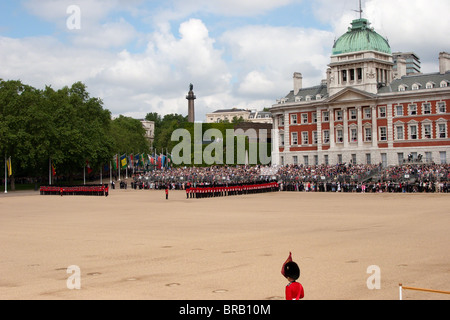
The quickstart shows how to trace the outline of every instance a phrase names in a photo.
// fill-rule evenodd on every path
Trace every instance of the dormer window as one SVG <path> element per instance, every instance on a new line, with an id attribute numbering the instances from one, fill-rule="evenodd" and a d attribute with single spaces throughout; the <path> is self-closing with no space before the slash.
<path id="1" fill-rule="evenodd" d="M 398 90 L 400 92 L 406 91 L 406 87 L 408 86 L 401 84 L 403 85 L 399 85 Z"/>
<path id="2" fill-rule="evenodd" d="M 421 86 L 420 84 L 416 83 L 415 82 L 412 86 L 412 90 L 419 90 Z"/>
<path id="3" fill-rule="evenodd" d="M 307 94 L 305 102 L 306 101 L 311 101 L 311 96 L 308 95 Z"/>
<path id="4" fill-rule="evenodd" d="M 426 89 L 431 89 L 435 87 L 435 83 L 430 81 L 430 83 L 429 81 L 426 85 Z"/>
<path id="5" fill-rule="evenodd" d="M 447 80 L 443 80 L 442 82 L 441 80 L 440 87 L 443 88 L 448 87 L 448 81 Z"/>

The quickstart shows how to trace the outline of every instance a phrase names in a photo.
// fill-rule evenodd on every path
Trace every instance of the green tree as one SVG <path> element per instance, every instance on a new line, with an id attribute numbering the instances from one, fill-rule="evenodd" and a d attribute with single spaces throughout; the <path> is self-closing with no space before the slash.
<path id="1" fill-rule="evenodd" d="M 121 115 L 112 121 L 111 130 L 110 130 L 114 143 L 113 147 L 114 153 L 118 152 L 121 154 L 134 152 L 143 153 L 149 153 L 149 143 L 145 136 L 145 130 L 142 125 L 142 123 L 138 120 Z"/>
<path id="2" fill-rule="evenodd" d="M 105 163 L 109 163 L 113 151 L 113 141 L 110 134 L 111 116 L 109 110 L 103 109 L 103 102 L 99 99 L 90 97 L 85 85 L 78 81 L 70 87 L 65 87 L 57 91 L 47 87 L 45 93 L 47 110 L 53 110 L 49 116 L 49 120 L 52 124 L 48 134 L 49 143 L 48 150 L 48 157 L 52 159 L 56 165 L 58 174 L 64 174 L 68 175 L 70 183 L 72 183 L 74 174 L 82 172 L 87 160 L 93 169 L 99 168 Z"/>

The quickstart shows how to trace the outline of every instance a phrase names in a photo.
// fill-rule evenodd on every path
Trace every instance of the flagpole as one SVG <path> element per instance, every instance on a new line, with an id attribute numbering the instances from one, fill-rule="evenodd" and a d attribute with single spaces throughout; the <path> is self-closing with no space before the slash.
<path id="1" fill-rule="evenodd" d="M 5 152 L 5 189 L 4 193 L 6 194 L 8 193 L 7 190 L 7 157 Z"/>
<path id="2" fill-rule="evenodd" d="M 110 184 L 112 184 L 112 163 L 110 160 Z"/>
<path id="3" fill-rule="evenodd" d="M 49 185 L 51 185 L 51 158 L 49 158 Z"/>
<path id="4" fill-rule="evenodd" d="M 84 164 L 83 171 L 83 175 L 84 185 L 86 185 L 85 171 L 85 167 L 86 167 Z"/>
<path id="5" fill-rule="evenodd" d="M 102 176 L 103 170 L 103 165 L 101 165 L 100 174 L 100 184 L 103 184 L 103 180 Z"/>
<path id="6" fill-rule="evenodd" d="M 127 155 L 125 155 L 125 159 L 127 163 L 126 166 L 126 175 L 125 179 L 128 179 L 128 162 Z"/>

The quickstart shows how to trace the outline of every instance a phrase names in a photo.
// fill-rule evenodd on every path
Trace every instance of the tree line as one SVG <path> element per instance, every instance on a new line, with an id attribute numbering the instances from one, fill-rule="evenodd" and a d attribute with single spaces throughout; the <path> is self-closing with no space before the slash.
<path id="1" fill-rule="evenodd" d="M 95 97 L 91 97 L 85 84 L 78 82 L 55 91 L 50 85 L 42 89 L 37 89 L 18 80 L 0 81 L 0 157 L 4 166 L 4 159 L 11 157 L 12 169 L 12 176 L 8 178 L 14 191 L 14 177 L 26 177 L 38 179 L 48 177 L 50 163 L 53 165 L 58 176 L 63 176 L 69 181 L 73 181 L 75 175 L 79 175 L 87 164 L 93 170 L 100 169 L 105 165 L 109 164 L 114 154 L 133 152 L 149 152 L 150 148 L 149 142 L 145 137 L 145 130 L 139 120 L 123 116 L 113 119 L 110 111 L 104 108 L 103 101 Z"/>

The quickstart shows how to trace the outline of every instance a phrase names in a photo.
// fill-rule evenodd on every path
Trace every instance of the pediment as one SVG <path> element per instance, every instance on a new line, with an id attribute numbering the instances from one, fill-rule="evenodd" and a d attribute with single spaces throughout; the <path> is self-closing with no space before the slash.
<path id="1" fill-rule="evenodd" d="M 328 98 L 327 101 L 329 103 L 343 102 L 354 101 L 368 100 L 372 100 L 376 98 L 376 95 L 367 92 L 352 88 L 347 88 L 340 91 L 334 95 Z"/>

